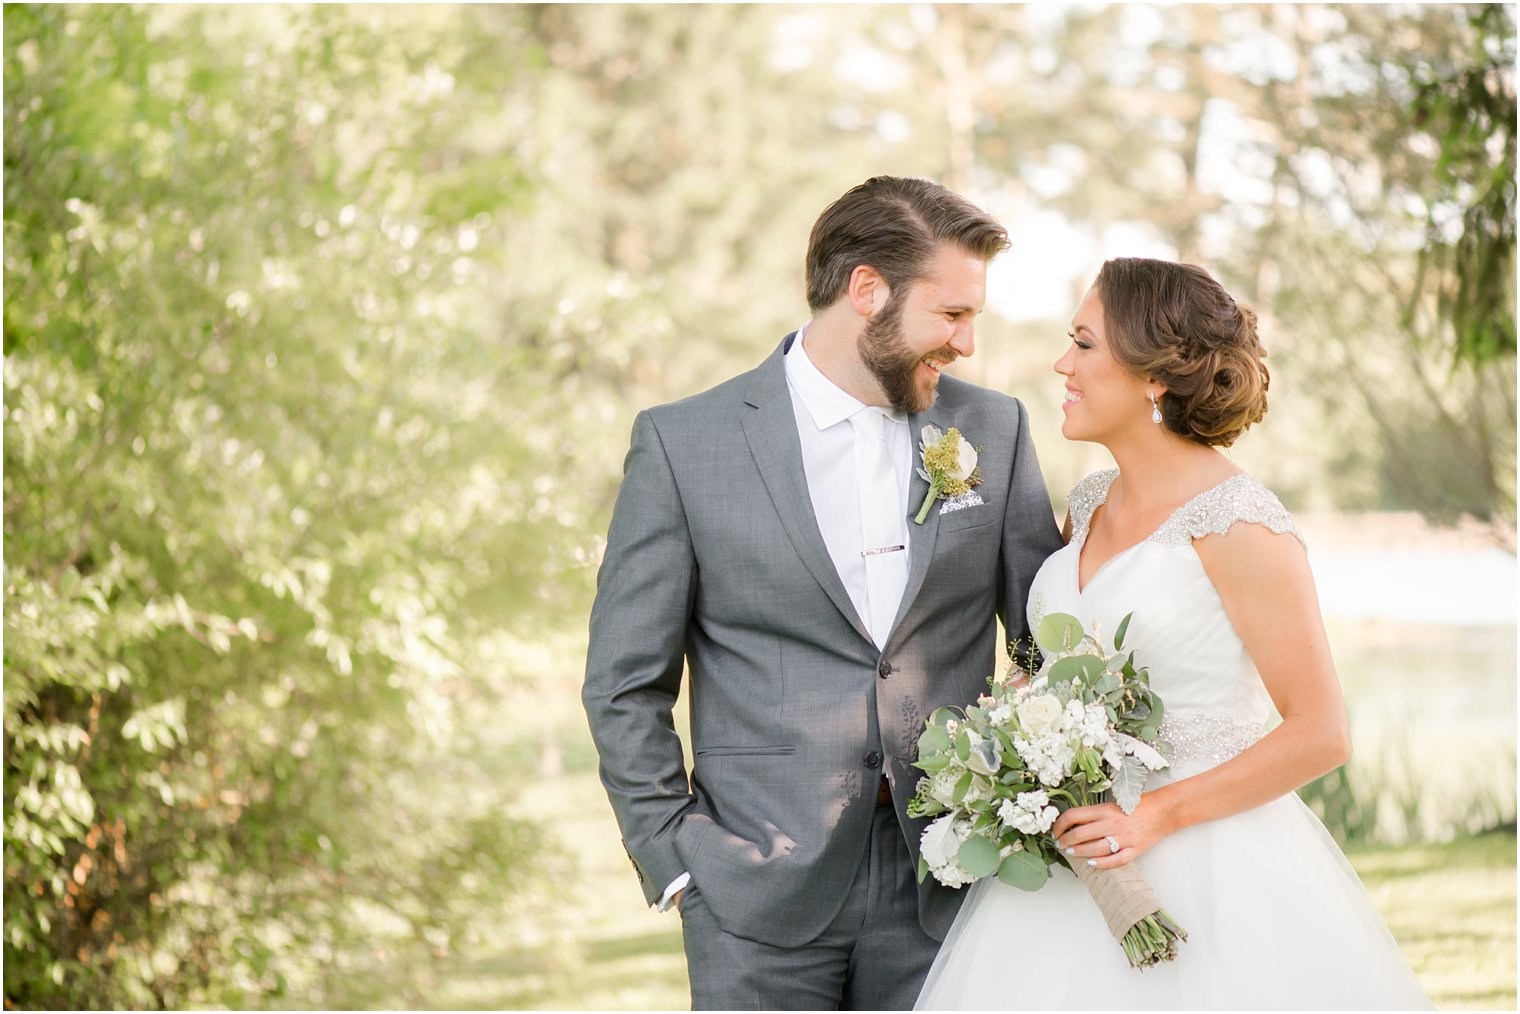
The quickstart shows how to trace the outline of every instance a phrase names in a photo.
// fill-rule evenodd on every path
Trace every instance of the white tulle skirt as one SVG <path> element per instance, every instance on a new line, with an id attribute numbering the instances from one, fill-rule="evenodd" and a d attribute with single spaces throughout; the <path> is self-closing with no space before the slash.
<path id="1" fill-rule="evenodd" d="M 1324 827 L 1294 794 L 1236 816 L 1190 828 L 1166 838 L 1137 861 L 1165 908 L 1189 933 L 1176 961 L 1141 970 L 1132 969 L 1083 885 L 1059 866 L 1043 889 L 1029 894 L 991 879 L 974 885 L 929 974 L 915 1009 L 1430 1009 L 1432 1005 L 1356 875 Z"/>

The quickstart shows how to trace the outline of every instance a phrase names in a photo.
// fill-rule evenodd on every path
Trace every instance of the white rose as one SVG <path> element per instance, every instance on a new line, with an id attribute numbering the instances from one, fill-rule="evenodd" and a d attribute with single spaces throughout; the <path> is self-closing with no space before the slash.
<path id="1" fill-rule="evenodd" d="M 1062 706 L 1057 698 L 1047 695 L 1030 696 L 1017 704 L 1016 710 L 1020 724 L 1030 735 L 1038 737 L 1046 736 L 1059 730 L 1062 713 Z"/>
<path id="2" fill-rule="evenodd" d="M 951 477 L 961 481 L 966 481 L 977 467 L 978 461 L 978 454 L 974 447 L 961 435 L 957 449 L 958 459 L 957 468 L 948 473 Z"/>

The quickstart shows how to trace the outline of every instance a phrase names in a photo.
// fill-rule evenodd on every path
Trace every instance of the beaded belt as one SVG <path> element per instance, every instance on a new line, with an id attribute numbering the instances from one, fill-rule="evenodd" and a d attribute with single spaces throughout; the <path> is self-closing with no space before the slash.
<path id="1" fill-rule="evenodd" d="M 1174 765 L 1180 762 L 1202 760 L 1217 764 L 1231 759 L 1258 741 L 1266 733 L 1263 723 L 1256 723 L 1203 713 L 1178 714 L 1169 714 L 1164 718 L 1159 730 L 1159 738 L 1173 747 L 1169 759 Z"/>

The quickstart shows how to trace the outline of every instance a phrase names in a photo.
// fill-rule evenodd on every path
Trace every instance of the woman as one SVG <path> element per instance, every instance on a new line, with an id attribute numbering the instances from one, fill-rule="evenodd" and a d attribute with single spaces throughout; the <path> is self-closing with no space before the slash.
<path id="1" fill-rule="evenodd" d="M 973 887 L 918 998 L 919 1009 L 1429 1008 L 1428 1000 L 1347 861 L 1293 790 L 1345 763 L 1351 753 L 1346 716 L 1301 535 L 1275 496 L 1219 452 L 1265 413 L 1268 377 L 1253 315 L 1201 268 L 1147 259 L 1108 260 L 1074 317 L 1071 345 L 1054 367 L 1066 379 L 1063 436 L 1104 444 L 1119 466 L 1084 478 L 1070 494 L 1066 546 L 1046 560 L 1030 591 L 1031 630 L 1046 613 L 1067 612 L 1110 636 L 1126 613 L 1133 613 L 1125 645 L 1145 667 L 1168 712 L 1160 737 L 1173 745 L 1171 766 L 1156 774 L 1132 815 L 1110 803 L 1070 809 L 1051 828 L 1069 861 L 1106 869 L 1136 862 L 1168 912 L 1189 934 L 1175 961 L 1133 971 L 1083 885 L 1063 868 L 1038 892 L 1025 893 L 989 878 Z M 1263 729 L 1274 704 L 1282 720 L 1269 733 Z"/>

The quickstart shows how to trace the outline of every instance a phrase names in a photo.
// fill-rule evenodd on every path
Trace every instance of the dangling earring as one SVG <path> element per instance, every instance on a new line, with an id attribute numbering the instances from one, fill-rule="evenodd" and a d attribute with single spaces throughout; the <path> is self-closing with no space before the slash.
<path id="1" fill-rule="evenodd" d="M 1155 424 L 1159 424 L 1163 422 L 1162 417 L 1157 400 L 1156 395 L 1151 392 L 1150 399 L 1152 406 L 1151 421 Z"/>

